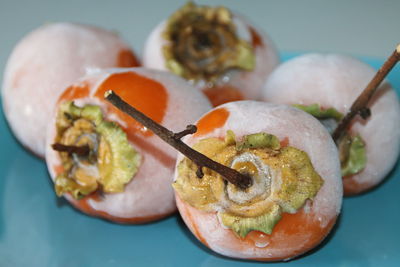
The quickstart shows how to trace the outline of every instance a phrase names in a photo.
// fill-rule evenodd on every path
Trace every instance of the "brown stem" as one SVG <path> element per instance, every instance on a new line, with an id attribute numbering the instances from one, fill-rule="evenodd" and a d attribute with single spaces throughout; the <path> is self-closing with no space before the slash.
<path id="1" fill-rule="evenodd" d="M 370 111 L 367 106 L 373 95 L 381 83 L 387 75 L 392 69 L 400 59 L 400 45 L 398 45 L 396 49 L 392 54 L 385 62 L 377 72 L 373 78 L 366 87 L 363 91 L 353 103 L 349 111 L 346 115 L 339 123 L 332 136 L 336 143 L 342 137 L 353 118 L 357 115 L 360 115 L 364 120 L 370 116 Z"/>
<path id="2" fill-rule="evenodd" d="M 90 149 L 88 145 L 81 146 L 65 145 L 58 143 L 56 143 L 52 145 L 52 147 L 53 149 L 60 152 L 66 152 L 69 154 L 76 154 L 80 156 L 85 156 L 89 155 Z"/>
<path id="3" fill-rule="evenodd" d="M 179 139 L 183 138 L 185 136 L 190 134 L 194 134 L 197 130 L 197 127 L 194 125 L 188 125 L 186 129 L 178 133 L 176 133 L 174 134 L 174 138 Z"/>
<path id="4" fill-rule="evenodd" d="M 105 93 L 105 98 L 116 107 L 142 124 L 153 132 L 170 145 L 176 149 L 188 158 L 192 160 L 199 167 L 200 171 L 195 172 L 199 175 L 202 175 L 201 167 L 206 167 L 213 170 L 222 175 L 224 179 L 240 188 L 245 189 L 252 185 L 252 178 L 242 174 L 237 171 L 212 160 L 204 155 L 193 149 L 181 141 L 180 138 L 187 134 L 194 133 L 196 129 L 195 127 L 189 125 L 186 130 L 179 133 L 174 133 L 151 119 L 144 114 L 128 104 L 112 91 L 110 90 Z"/>

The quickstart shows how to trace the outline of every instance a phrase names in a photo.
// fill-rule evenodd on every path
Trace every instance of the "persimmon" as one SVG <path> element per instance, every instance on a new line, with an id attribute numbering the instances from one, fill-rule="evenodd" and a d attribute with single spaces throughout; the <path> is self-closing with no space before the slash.
<path id="1" fill-rule="evenodd" d="M 376 72 L 371 66 L 352 57 L 336 54 L 305 54 L 288 61 L 277 68 L 268 79 L 263 92 L 263 100 L 270 102 L 295 105 L 319 118 L 324 125 L 333 132 L 337 128 L 339 123 L 344 116 L 352 111 L 354 103 L 361 103 L 357 98 L 369 84 Z M 345 133 L 340 139 L 336 140 L 340 153 L 344 189 L 345 195 L 353 195 L 365 192 L 380 184 L 395 165 L 400 152 L 400 103 L 397 95 L 389 83 L 385 80 L 376 90 L 369 101 L 365 103 L 365 108 L 359 112 L 364 111 L 366 118 L 358 117 L 353 119 L 344 129 Z"/>
<path id="2" fill-rule="evenodd" d="M 202 6 L 190 2 L 173 13 L 169 18 L 162 22 L 151 32 L 144 46 L 143 66 L 172 72 L 183 77 L 206 94 L 214 106 L 227 102 L 245 99 L 259 99 L 261 95 L 261 90 L 267 76 L 279 63 L 278 53 L 272 41 L 262 30 L 255 26 L 245 18 L 221 6 L 216 7 Z"/>
<path id="3" fill-rule="evenodd" d="M 129 104 L 135 107 L 158 123 L 174 130 L 181 130 L 211 108 L 209 101 L 202 93 L 192 87 L 179 77 L 165 72 L 140 68 L 99 70 L 83 78 L 66 89 L 58 100 L 52 122 L 49 126 L 46 149 L 46 160 L 51 177 L 54 181 L 56 194 L 64 197 L 80 210 L 91 215 L 122 223 L 139 223 L 152 221 L 167 216 L 176 210 L 173 191 L 171 186 L 177 152 L 163 142 L 147 128 L 115 108 L 104 99 L 105 91 L 113 90 L 123 96 Z"/>
<path id="4" fill-rule="evenodd" d="M 123 67 L 133 67 L 138 66 L 138 62 L 133 52 L 120 36 L 113 32 L 92 26 L 69 23 L 54 23 L 44 25 L 25 36 L 14 48 L 8 60 L 5 70 L 2 91 L 2 99 L 4 112 L 11 129 L 22 145 L 39 157 L 44 157 L 45 149 L 45 136 L 46 128 L 56 102 L 58 98 L 65 88 L 87 73 L 100 68 Z"/>
<path id="5" fill-rule="evenodd" d="M 182 155 L 178 156 L 174 185 L 178 209 L 185 223 L 198 240 L 217 253 L 230 257 L 266 261 L 287 260 L 302 254 L 317 246 L 327 236 L 334 225 L 340 212 L 343 192 L 338 151 L 328 131 L 312 116 L 300 110 L 289 106 L 251 101 L 239 101 L 225 104 L 215 108 L 197 121 L 197 133 L 182 138 L 184 142 L 199 152 L 218 162 L 236 170 L 251 179 L 251 185 L 244 189 L 225 180 L 223 173 L 218 173 Z M 199 179 L 197 171 L 201 169 L 203 176 Z"/>

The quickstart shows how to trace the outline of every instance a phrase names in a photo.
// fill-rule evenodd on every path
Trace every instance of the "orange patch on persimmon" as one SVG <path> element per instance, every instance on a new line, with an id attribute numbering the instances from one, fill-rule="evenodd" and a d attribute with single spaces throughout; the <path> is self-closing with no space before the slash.
<path id="1" fill-rule="evenodd" d="M 213 131 L 214 129 L 222 127 L 225 123 L 229 116 L 229 111 L 224 108 L 217 108 L 207 114 L 198 121 L 196 127 L 197 125 L 197 132 L 193 135 L 198 136 L 200 136 L 208 133 Z"/>
<path id="2" fill-rule="evenodd" d="M 236 101 L 243 100 L 245 99 L 242 94 L 239 90 L 231 86 L 223 85 L 225 86 L 218 86 L 210 88 L 204 89 L 203 92 L 207 97 L 210 101 L 213 106 L 215 107 L 225 103 Z"/>
<path id="3" fill-rule="evenodd" d="M 289 144 L 289 139 L 290 138 L 286 137 L 281 140 L 280 141 L 280 145 L 283 149 L 283 147 L 287 147 Z"/>
<path id="4" fill-rule="evenodd" d="M 249 26 L 248 28 L 250 32 L 252 41 L 252 46 L 255 48 L 259 46 L 263 46 L 264 44 L 261 37 L 260 36 L 254 28 Z"/>
<path id="5" fill-rule="evenodd" d="M 109 90 L 113 90 L 117 94 L 130 105 L 134 107 L 158 123 L 161 123 L 165 115 L 168 101 L 168 95 L 164 86 L 160 83 L 156 81 L 132 72 L 112 73 L 98 88 L 95 94 L 96 97 L 102 100 L 104 99 L 104 93 Z M 153 134 L 152 132 L 128 115 L 122 112 L 112 105 L 107 103 L 110 110 L 111 110 L 117 114 L 119 118 L 126 122 L 128 126 L 126 130 L 129 132 L 138 133 L 138 132 L 145 136 L 149 136 Z"/>
<path id="6" fill-rule="evenodd" d="M 59 101 L 72 101 L 79 98 L 83 98 L 88 96 L 90 91 L 90 86 L 88 82 L 83 82 L 76 85 L 73 85 L 67 88 L 61 95 L 59 99 Z"/>
<path id="7" fill-rule="evenodd" d="M 127 49 L 126 50 L 122 50 L 118 53 L 116 65 L 118 67 L 126 68 L 127 67 L 135 67 L 140 66 L 140 65 L 137 59 L 131 50 Z"/>
<path id="8" fill-rule="evenodd" d="M 355 180 L 354 177 L 356 175 L 350 175 L 342 178 L 343 183 L 344 195 L 345 196 L 351 196 L 356 195 L 362 192 L 371 185 L 366 183 L 361 183 Z"/>
<path id="9" fill-rule="evenodd" d="M 287 256 L 289 258 L 293 257 L 299 254 L 306 252 L 315 247 L 323 240 L 330 231 L 334 224 L 337 217 L 332 218 L 325 226 L 321 226 L 321 222 L 318 220 L 316 215 L 312 213 L 306 213 L 303 208 L 296 213 L 292 214 L 287 213 L 283 213 L 280 221 L 275 226 L 271 235 L 267 235 L 264 233 L 257 231 L 252 231 L 245 237 L 244 241 L 252 245 L 256 242 L 268 242 L 268 248 L 280 249 L 291 248 L 297 246 L 293 253 Z"/>
<path id="10" fill-rule="evenodd" d="M 62 164 L 55 164 L 54 166 L 53 164 L 53 169 L 56 175 L 59 175 L 65 171 L 65 170 Z"/>

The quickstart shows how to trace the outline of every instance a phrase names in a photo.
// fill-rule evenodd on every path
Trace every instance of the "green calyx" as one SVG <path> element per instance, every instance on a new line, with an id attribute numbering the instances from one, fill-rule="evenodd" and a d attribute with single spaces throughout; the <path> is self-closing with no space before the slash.
<path id="1" fill-rule="evenodd" d="M 163 53 L 166 60 L 166 67 L 176 74 L 190 80 L 205 80 L 209 82 L 213 82 L 227 71 L 232 69 L 253 70 L 255 66 L 255 55 L 252 46 L 247 42 L 238 38 L 231 12 L 227 9 L 223 7 L 218 7 L 198 6 L 191 2 L 189 2 L 173 14 L 168 20 L 163 36 L 167 43 L 163 47 Z"/>
<path id="2" fill-rule="evenodd" d="M 339 112 L 334 108 L 322 109 L 320 105 L 319 104 L 303 105 L 298 104 L 294 104 L 293 106 L 306 112 L 318 119 L 322 120 L 323 119 L 334 119 L 337 121 L 341 120 L 343 116 L 343 114 Z"/>
<path id="3" fill-rule="evenodd" d="M 265 133 L 260 133 L 244 136 L 240 141 L 236 141 L 235 133 L 228 131 L 224 140 L 213 138 L 202 139 L 193 146 L 194 149 L 216 161 L 248 175 L 253 179 L 253 184 L 250 188 L 243 190 L 238 188 L 234 185 L 226 182 L 221 176 L 213 171 L 204 168 L 204 175 L 200 180 L 196 175 L 197 165 L 185 158 L 178 165 L 178 177 L 173 186 L 179 197 L 190 205 L 200 210 L 217 213 L 223 225 L 231 230 L 241 237 L 245 237 L 250 232 L 256 230 L 267 234 L 271 234 L 275 225 L 280 221 L 283 212 L 294 213 L 303 207 L 306 201 L 314 198 L 323 184 L 322 178 L 316 173 L 308 156 L 305 152 L 290 146 L 281 147 L 279 140 L 276 136 Z"/>
<path id="4" fill-rule="evenodd" d="M 280 143 L 279 139 L 275 136 L 271 134 L 263 133 L 256 133 L 258 134 L 253 134 L 244 136 L 242 141 L 236 143 L 236 148 L 239 152 L 240 151 L 247 148 L 268 148 L 272 149 L 277 150 L 280 148 Z"/>
<path id="5" fill-rule="evenodd" d="M 339 152 L 341 161 L 341 172 L 343 177 L 355 174 L 361 171 L 365 168 L 367 160 L 366 153 L 365 143 L 361 137 L 362 136 L 357 135 L 353 137 L 348 134 L 344 134 L 344 136 L 339 140 L 338 145 Z M 305 105 L 299 105 L 297 104 L 293 106 L 302 110 L 308 113 L 318 119 L 327 129 L 332 134 L 337 126 L 337 123 L 328 122 L 332 119 L 338 122 L 343 118 L 343 114 L 339 112 L 334 108 L 322 109 L 319 104 Z"/>
<path id="6" fill-rule="evenodd" d="M 241 217 L 230 215 L 232 214 L 222 212 L 218 214 L 221 221 L 225 226 L 231 229 L 239 236 L 243 238 L 252 231 L 258 231 L 262 232 L 266 234 L 271 234 L 275 225 L 278 223 L 281 218 L 281 210 L 279 205 L 272 205 L 271 209 L 266 213 L 262 215 L 255 217 Z"/>
<path id="7" fill-rule="evenodd" d="M 341 173 L 343 177 L 359 173 L 361 171 L 365 168 L 367 162 L 365 142 L 363 140 L 359 135 L 355 136 L 351 136 L 346 133 L 339 141 L 338 145 L 341 164 Z"/>
<path id="8" fill-rule="evenodd" d="M 95 191 L 100 190 L 105 193 L 114 193 L 123 192 L 125 184 L 129 183 L 137 171 L 140 161 L 140 156 L 129 142 L 125 133 L 116 123 L 104 120 L 100 107 L 93 105 L 86 105 L 82 108 L 77 106 L 72 102 L 65 102 L 60 106 L 56 120 L 57 134 L 55 142 L 67 146 L 89 146 L 89 153 L 86 155 L 77 155 L 73 153 L 59 152 L 64 171 L 55 178 L 55 189 L 58 196 L 69 193 L 75 198 L 78 199 Z"/>
<path id="9" fill-rule="evenodd" d="M 98 184 L 96 183 L 82 184 L 77 183 L 75 180 L 68 177 L 62 174 L 63 175 L 58 175 L 55 180 L 55 188 L 56 194 L 61 197 L 64 193 L 68 193 L 72 195 L 74 199 L 80 199 L 84 196 L 90 194 L 98 189 Z"/>

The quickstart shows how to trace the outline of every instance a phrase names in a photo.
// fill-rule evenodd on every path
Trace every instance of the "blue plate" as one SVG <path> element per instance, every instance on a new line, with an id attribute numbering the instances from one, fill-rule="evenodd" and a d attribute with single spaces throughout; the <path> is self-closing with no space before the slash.
<path id="1" fill-rule="evenodd" d="M 56 198 L 44 163 L 24 150 L 13 137 L 7 126 L 3 114 L 0 114 L 0 265 L 1 266 L 139 266 L 243 266 L 260 264 L 255 262 L 233 260 L 216 255 L 196 240 L 188 230 L 178 215 L 173 216 L 159 222 L 143 225 L 118 225 L 100 219 L 88 217 L 71 207 L 65 200 Z M 400 168 L 398 164 L 383 184 L 374 190 L 364 195 L 345 199 L 342 214 L 333 232 L 321 246 L 306 255 L 285 264 L 285 266 L 311 265 L 356 266 L 394 266 L 400 263 L 400 248 L 399 244 L 400 232 Z M 389 79 L 399 94 L 400 82 L 400 66 L 390 74 Z M 362 59 L 377 68 L 382 64 L 382 60 Z M 286 54 L 285 59 L 291 58 L 295 54 Z"/>

